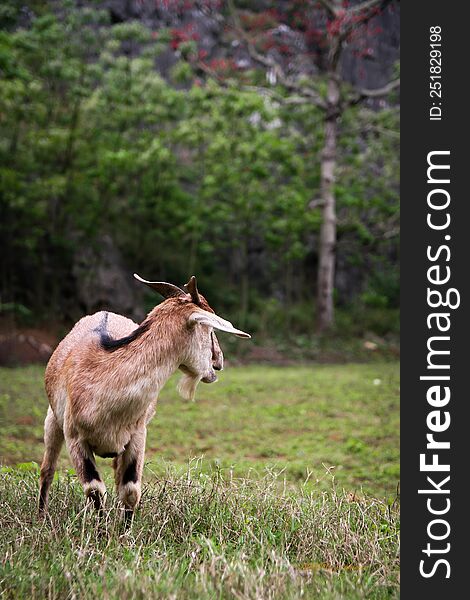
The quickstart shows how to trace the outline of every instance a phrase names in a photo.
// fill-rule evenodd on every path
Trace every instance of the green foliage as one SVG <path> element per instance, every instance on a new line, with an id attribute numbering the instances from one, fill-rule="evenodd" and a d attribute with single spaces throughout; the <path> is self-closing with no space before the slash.
<path id="1" fill-rule="evenodd" d="M 250 310 L 272 296 L 282 308 L 311 302 L 315 287 L 311 274 L 316 262 L 317 234 L 321 219 L 320 210 L 307 207 L 318 196 L 320 151 L 323 135 L 320 115 L 314 106 L 292 106 L 288 110 L 254 92 L 195 81 L 188 63 L 180 61 L 171 69 L 170 82 L 187 89 L 175 89 L 155 70 L 155 57 L 169 41 L 169 31 L 152 32 L 139 22 L 111 24 L 106 12 L 72 3 L 60 17 L 46 4 L 35 8 L 29 29 L 14 26 L 18 17 L 15 3 L 9 3 L 0 12 L 5 27 L 0 37 L 0 69 L 3 80 L 0 92 L 0 249 L 4 258 L 2 302 L 16 301 L 39 313 L 59 312 L 69 290 L 74 254 L 81 244 L 98 244 L 103 234 L 110 234 L 130 268 L 181 283 L 196 272 L 211 302 L 242 325 L 250 320 Z M 337 188 L 339 223 L 338 253 L 356 263 L 364 278 L 359 290 L 365 305 L 397 307 L 396 289 L 384 284 L 395 273 L 397 237 L 393 233 L 397 216 L 396 159 L 396 113 L 350 110 L 342 122 L 341 162 Z M 194 52 L 192 42 L 181 48 L 183 57 Z"/>
<path id="2" fill-rule="evenodd" d="M 341 143 L 343 159 L 339 175 L 340 183 L 336 189 L 338 204 L 338 254 L 347 253 L 349 263 L 359 267 L 365 274 L 365 280 L 360 298 L 366 307 L 398 308 L 399 304 L 399 279 L 398 262 L 399 240 L 399 212 L 398 193 L 399 171 L 399 115 L 397 107 L 376 112 L 363 108 L 349 111 L 345 113 Z M 361 177 L 356 176 L 359 169 Z"/>

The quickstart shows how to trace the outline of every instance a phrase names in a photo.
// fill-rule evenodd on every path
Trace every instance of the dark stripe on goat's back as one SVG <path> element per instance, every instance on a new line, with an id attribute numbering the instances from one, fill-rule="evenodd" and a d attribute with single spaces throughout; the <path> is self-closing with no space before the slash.
<path id="1" fill-rule="evenodd" d="M 100 336 L 100 344 L 103 349 L 108 351 L 112 351 L 125 346 L 139 337 L 149 329 L 150 325 L 150 321 L 147 319 L 133 331 L 130 335 L 117 339 L 113 339 L 109 334 L 107 330 L 108 314 L 109 313 L 105 312 L 102 322 L 97 330 Z"/>

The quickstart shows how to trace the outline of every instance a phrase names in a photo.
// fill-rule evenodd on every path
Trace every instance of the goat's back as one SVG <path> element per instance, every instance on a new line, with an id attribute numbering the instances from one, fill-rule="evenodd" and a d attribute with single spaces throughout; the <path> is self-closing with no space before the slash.
<path id="1" fill-rule="evenodd" d="M 59 393 L 65 390 L 65 367 L 67 359 L 74 351 L 82 350 L 91 344 L 96 344 L 99 338 L 100 329 L 105 323 L 105 312 L 101 311 L 91 315 L 85 316 L 77 322 L 71 330 L 59 344 L 53 353 L 47 365 L 45 375 L 45 386 L 51 407 L 55 410 Z M 136 323 L 123 316 L 108 311 L 106 330 L 111 337 L 117 339 L 127 336 L 138 327 Z"/>

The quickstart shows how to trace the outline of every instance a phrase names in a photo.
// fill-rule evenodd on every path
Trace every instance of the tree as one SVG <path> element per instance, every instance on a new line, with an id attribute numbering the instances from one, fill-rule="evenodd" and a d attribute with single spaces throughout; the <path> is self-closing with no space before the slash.
<path id="1" fill-rule="evenodd" d="M 272 255 L 278 252 L 276 259 L 290 265 L 298 256 L 301 236 L 310 224 L 305 217 L 303 208 L 308 200 L 307 191 L 303 179 L 304 164 L 298 153 L 298 135 L 280 135 L 278 131 L 278 111 L 267 106 L 259 94 L 234 88 L 226 89 L 210 81 L 203 87 L 194 86 L 186 96 L 187 116 L 175 131 L 178 141 L 191 152 L 187 159 L 195 170 L 193 177 L 194 202 L 190 217 L 194 226 L 188 263 L 191 269 L 195 265 L 194 233 L 201 244 L 197 265 L 203 266 L 202 250 L 210 243 L 211 255 L 205 264 L 220 268 L 226 286 L 233 280 L 239 291 L 235 306 L 239 307 L 238 322 L 246 324 L 249 311 L 249 295 L 254 278 L 265 290 L 270 288 L 272 272 L 260 273 L 251 262 L 256 248 Z M 290 291 L 286 284 L 285 291 L 287 296 Z M 289 248 L 284 245 L 287 240 Z"/>
<path id="2" fill-rule="evenodd" d="M 287 3 L 284 9 L 275 8 L 260 14 L 265 18 L 249 19 L 246 13 L 229 0 L 229 18 L 232 31 L 245 46 L 252 60 L 265 69 L 269 83 L 283 86 L 288 95 L 275 94 L 276 98 L 287 104 L 312 103 L 321 110 L 324 134 L 321 155 L 320 199 L 310 204 L 314 207 L 320 206 L 322 210 L 322 222 L 320 230 L 318 254 L 319 258 L 317 281 L 317 329 L 321 332 L 331 328 L 334 322 L 334 305 L 333 300 L 337 227 L 335 184 L 338 155 L 338 122 L 349 108 L 370 99 L 386 96 L 399 86 L 399 79 L 393 80 L 380 89 L 368 90 L 351 86 L 344 78 L 340 68 L 342 55 L 347 44 L 357 46 L 356 53 L 364 55 L 371 50 L 363 45 L 369 22 L 390 2 L 387 0 L 367 0 L 354 4 L 339 0 L 298 0 Z M 310 80 L 304 77 L 294 77 L 289 72 L 289 59 L 300 36 L 306 54 L 316 68 L 316 73 Z M 273 95 L 272 87 L 258 86 L 259 92 Z M 214 71 L 200 60 L 199 66 L 207 73 L 214 75 Z M 380 32 L 376 27 L 372 35 Z"/>
<path id="3" fill-rule="evenodd" d="M 308 311 L 317 264 L 322 199 L 313 195 L 320 187 L 327 81 L 326 73 L 318 68 L 313 81 L 304 81 L 309 68 L 299 69 L 297 79 L 289 64 L 304 59 L 305 52 L 278 41 L 271 45 L 275 24 L 297 18 L 289 13 L 254 19 L 253 13 L 237 12 L 238 22 L 212 46 L 212 54 L 197 52 L 197 29 L 183 28 L 194 13 L 183 13 L 178 31 L 131 20 L 113 23 L 107 14 L 84 6 L 64 11 L 44 10 L 24 24 L 9 25 L 0 40 L 0 71 L 4 79 L 0 92 L 0 242 L 2 294 L 0 310 L 15 310 L 21 305 L 36 315 L 60 314 L 75 317 L 87 302 L 117 302 L 115 295 L 87 293 L 101 259 L 109 260 L 108 248 L 114 248 L 123 266 L 180 282 L 196 271 L 210 299 L 251 330 L 265 335 L 307 340 L 313 327 L 313 311 Z M 342 81 L 341 122 L 337 122 L 337 161 L 335 165 L 336 289 L 337 322 L 343 328 L 346 313 L 376 308 L 394 311 L 397 305 L 398 163 L 397 108 L 377 111 Z M 227 41 L 230 50 L 245 48 L 279 62 L 287 80 L 282 86 L 272 69 L 239 68 L 237 54 L 227 56 Z M 314 56 L 317 38 L 305 32 L 301 34 L 312 39 L 309 60 L 313 66 L 326 64 L 324 47 Z M 157 68 L 162 55 L 174 61 L 163 78 Z M 327 31 L 327 20 L 316 22 L 320 31 Z M 266 86 L 265 75 L 278 84 Z M 197 11 L 198 24 L 208 24 Z M 226 13 L 215 12 L 221 24 Z M 328 13 L 316 8 L 322 19 Z M 201 46 L 208 43 L 201 33 Z"/>

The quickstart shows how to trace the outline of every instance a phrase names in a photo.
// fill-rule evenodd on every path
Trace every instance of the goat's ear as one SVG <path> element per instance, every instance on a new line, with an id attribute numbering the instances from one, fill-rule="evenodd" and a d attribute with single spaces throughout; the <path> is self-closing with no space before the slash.
<path id="1" fill-rule="evenodd" d="M 184 296 L 186 295 L 185 291 L 178 287 L 172 284 L 165 282 L 148 281 L 140 277 L 138 274 L 134 273 L 134 278 L 150 287 L 166 299 L 172 297 Z"/>
<path id="2" fill-rule="evenodd" d="M 250 334 L 237 329 L 228 321 L 225 320 L 215 314 L 203 310 L 194 312 L 189 316 L 188 322 L 190 325 L 201 324 L 213 327 L 215 329 L 229 333 L 244 338 L 251 338 Z"/>

